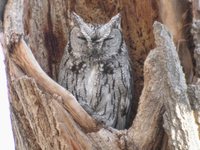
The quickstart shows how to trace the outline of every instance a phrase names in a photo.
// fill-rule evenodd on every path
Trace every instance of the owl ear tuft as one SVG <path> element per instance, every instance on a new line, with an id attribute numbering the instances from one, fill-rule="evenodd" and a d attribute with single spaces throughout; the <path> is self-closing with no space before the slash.
<path id="1" fill-rule="evenodd" d="M 121 29 L 121 15 L 119 12 L 118 14 L 111 18 L 110 22 L 111 22 L 113 27 L 116 28 Z"/>
<path id="2" fill-rule="evenodd" d="M 121 30 L 121 16 L 119 12 L 118 14 L 111 18 L 111 20 L 105 24 L 99 29 L 99 33 L 100 37 L 106 38 L 105 37 L 109 36 L 110 32 L 111 32 L 112 28 L 116 28 L 120 30 Z"/>
<path id="3" fill-rule="evenodd" d="M 81 30 L 81 31 L 86 38 L 89 39 L 90 39 L 90 36 L 93 31 L 92 30 L 88 24 L 84 22 L 84 20 L 78 15 L 74 12 L 72 12 L 71 16 L 74 24 L 78 26 Z"/>
<path id="4" fill-rule="evenodd" d="M 83 19 L 78 15 L 74 12 L 72 12 L 71 15 L 72 20 L 74 25 L 78 25 L 79 26 L 83 23 Z"/>

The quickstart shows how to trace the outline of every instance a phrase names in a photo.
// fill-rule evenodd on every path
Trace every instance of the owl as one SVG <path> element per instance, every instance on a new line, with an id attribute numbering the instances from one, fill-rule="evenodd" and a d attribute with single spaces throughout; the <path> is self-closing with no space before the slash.
<path id="1" fill-rule="evenodd" d="M 119 13 L 108 22 L 104 24 L 91 24 L 87 23 L 79 16 L 75 13 L 72 13 L 72 18 L 74 25 L 69 34 L 69 40 L 64 52 L 60 65 L 58 77 L 58 83 L 64 87 L 73 94 L 84 109 L 91 115 L 97 119 L 105 123 L 105 125 L 120 129 L 126 128 L 128 119 L 130 116 L 132 100 L 132 73 L 127 48 L 122 36 L 121 25 L 121 17 Z"/>

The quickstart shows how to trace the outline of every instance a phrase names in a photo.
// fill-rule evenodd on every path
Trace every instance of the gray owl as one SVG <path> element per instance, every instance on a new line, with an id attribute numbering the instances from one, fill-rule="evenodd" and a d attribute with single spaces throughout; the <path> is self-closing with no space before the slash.
<path id="1" fill-rule="evenodd" d="M 59 84 L 64 87 L 73 94 L 81 105 L 87 112 L 98 120 L 103 121 L 107 126 L 111 126 L 118 129 L 125 129 L 130 112 L 132 96 L 132 83 L 131 68 L 127 48 L 123 39 L 120 25 L 121 23 L 121 18 L 120 14 L 113 17 L 108 23 L 100 25 L 88 24 L 84 22 L 82 18 L 73 12 L 72 14 L 74 25 L 69 34 L 69 41 L 65 49 L 60 65 L 58 80 Z"/>

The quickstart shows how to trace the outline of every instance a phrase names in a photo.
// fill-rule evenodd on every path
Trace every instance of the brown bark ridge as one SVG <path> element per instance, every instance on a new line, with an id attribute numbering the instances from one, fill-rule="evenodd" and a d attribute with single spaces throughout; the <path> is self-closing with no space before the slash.
<path id="1" fill-rule="evenodd" d="M 48 0 L 38 1 L 9 0 L 7 4 L 4 16 L 4 36 L 6 47 L 1 40 L 0 48 L 5 49 L 7 71 L 9 86 L 12 125 L 15 139 L 16 149 L 21 150 L 29 149 L 32 150 L 49 149 L 47 150 L 84 149 L 92 150 L 99 149 L 108 150 L 112 149 L 149 150 L 187 149 L 192 150 L 199 149 L 199 139 L 196 124 L 199 121 L 193 117 L 187 94 L 187 86 L 177 53 L 170 34 L 166 28 L 161 24 L 157 22 L 154 25 L 154 34 L 156 41 L 156 48 L 149 53 L 144 65 L 144 87 L 141 95 L 136 117 L 133 122 L 132 126 L 127 130 L 119 131 L 109 127 L 103 126 L 99 126 L 95 120 L 85 112 L 83 108 L 79 105 L 73 95 L 53 81 L 49 76 L 56 80 L 57 67 L 66 42 L 70 24 L 70 11 L 74 10 L 83 15 L 89 21 L 93 20 L 99 22 L 104 21 L 120 10 L 125 10 L 122 14 L 125 18 L 122 25 L 125 33 L 125 37 L 130 43 L 128 44 L 131 50 L 130 54 L 133 61 L 133 67 L 137 67 L 135 83 L 136 91 L 136 95 L 139 97 L 142 84 L 142 71 L 143 61 L 151 48 L 154 46 L 154 41 L 152 29 L 153 20 L 157 17 L 157 5 L 152 1 L 127 0 L 103 1 L 89 1 L 85 0 L 75 1 Z M 197 103 L 198 99 L 191 99 L 192 102 Z M 27 38 L 29 42 L 24 42 L 23 37 Z M 133 25 L 133 29 L 129 27 Z"/>

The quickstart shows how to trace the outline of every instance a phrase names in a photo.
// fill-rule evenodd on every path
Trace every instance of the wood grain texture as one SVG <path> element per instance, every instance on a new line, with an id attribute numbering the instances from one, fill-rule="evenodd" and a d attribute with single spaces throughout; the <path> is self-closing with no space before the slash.
<path id="1" fill-rule="evenodd" d="M 41 149 L 47 149 L 51 150 L 60 149 L 73 149 L 73 145 L 76 145 L 76 149 L 92 149 L 92 145 L 86 136 L 82 132 L 81 130 L 76 130 L 78 129 L 75 123 L 63 106 L 65 106 L 64 101 L 55 96 L 53 97 L 40 91 L 37 86 L 34 80 L 25 76 L 25 77 L 20 78 L 13 83 L 15 90 L 23 109 L 25 117 L 26 117 L 31 129 L 29 132 L 32 131 L 34 136 L 36 139 L 37 143 Z M 76 144 L 73 144 L 75 140 Z M 18 145 L 20 149 L 21 146 Z M 72 136 L 65 136 L 70 135 Z"/>

